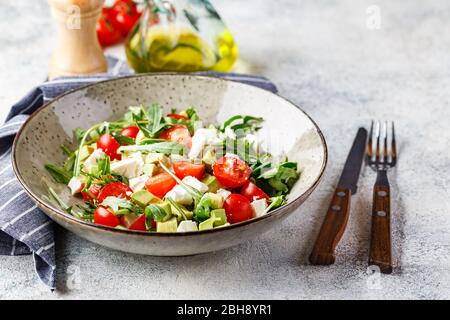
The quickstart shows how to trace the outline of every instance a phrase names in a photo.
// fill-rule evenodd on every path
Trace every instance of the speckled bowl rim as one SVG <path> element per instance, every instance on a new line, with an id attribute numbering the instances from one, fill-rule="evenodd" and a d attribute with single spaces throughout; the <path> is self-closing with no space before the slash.
<path id="1" fill-rule="evenodd" d="M 322 132 L 316 123 L 305 111 L 288 99 L 277 94 L 249 84 L 233 80 L 226 79 L 210 75 L 198 75 L 190 73 L 161 72 L 155 73 L 146 73 L 121 76 L 103 80 L 68 91 L 43 105 L 33 112 L 20 128 L 15 137 L 12 148 L 12 154 L 11 154 L 14 173 L 23 188 L 26 192 L 36 203 L 52 212 L 61 216 L 71 223 L 79 224 L 80 226 L 95 230 L 101 230 L 114 233 L 132 235 L 140 235 L 150 237 L 178 237 L 203 235 L 209 233 L 217 233 L 241 227 L 250 224 L 257 223 L 266 219 L 279 215 L 283 215 L 297 208 L 313 192 L 320 182 L 322 178 L 328 162 L 328 151 L 327 144 Z M 242 222 L 219 228 L 198 231 L 184 232 L 176 232 L 162 233 L 121 229 L 96 224 L 79 219 L 57 208 L 56 209 L 48 205 L 38 196 L 34 192 L 29 189 L 25 181 L 20 174 L 16 157 L 16 149 L 18 146 L 18 141 L 24 129 L 32 120 L 36 115 L 53 103 L 70 94 L 108 82 L 112 82 L 123 79 L 146 77 L 152 77 L 155 76 L 178 76 L 209 79 L 216 81 L 229 82 L 234 82 L 240 85 L 247 86 L 270 93 L 286 101 L 292 107 L 303 113 L 312 123 L 317 131 L 324 149 L 324 159 L 318 176 L 310 187 L 289 203 L 278 208 L 263 216 L 250 219 Z"/>

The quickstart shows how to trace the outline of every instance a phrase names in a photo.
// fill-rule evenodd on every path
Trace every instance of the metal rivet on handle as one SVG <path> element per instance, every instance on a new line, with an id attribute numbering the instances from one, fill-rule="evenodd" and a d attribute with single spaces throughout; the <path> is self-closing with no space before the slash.
<path id="1" fill-rule="evenodd" d="M 384 211 L 377 211 L 377 215 L 381 217 L 382 217 L 386 216 L 386 212 Z"/>
<path id="2" fill-rule="evenodd" d="M 332 210 L 336 211 L 340 211 L 341 210 L 341 206 L 337 205 L 333 205 L 332 208 Z"/>
<path id="3" fill-rule="evenodd" d="M 378 196 L 383 197 L 387 196 L 387 192 L 385 191 L 378 191 L 377 194 Z"/>
<path id="4" fill-rule="evenodd" d="M 345 196 L 345 192 L 341 191 L 337 193 L 337 196 L 342 197 L 343 197 Z"/>

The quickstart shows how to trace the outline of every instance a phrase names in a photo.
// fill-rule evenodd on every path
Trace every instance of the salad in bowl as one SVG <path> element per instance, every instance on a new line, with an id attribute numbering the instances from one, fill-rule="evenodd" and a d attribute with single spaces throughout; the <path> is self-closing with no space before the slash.
<path id="1" fill-rule="evenodd" d="M 67 185 L 73 196 L 83 198 L 84 205 L 67 205 L 50 186 L 48 199 L 79 219 L 114 228 L 153 232 L 189 232 L 220 228 L 264 215 L 274 209 L 284 205 L 286 196 L 300 177 L 297 163 L 289 161 L 286 156 L 274 157 L 262 148 L 256 134 L 263 124 L 265 119 L 248 115 L 236 115 L 219 124 L 205 124 L 193 106 L 179 112 L 175 110 L 165 115 L 161 106 L 155 103 L 149 106 L 132 106 L 120 121 L 98 123 L 88 129 L 76 128 L 75 133 L 79 145 L 74 151 L 64 145 L 60 146 L 68 157 L 62 165 L 48 163 L 45 167 L 55 181 Z"/>

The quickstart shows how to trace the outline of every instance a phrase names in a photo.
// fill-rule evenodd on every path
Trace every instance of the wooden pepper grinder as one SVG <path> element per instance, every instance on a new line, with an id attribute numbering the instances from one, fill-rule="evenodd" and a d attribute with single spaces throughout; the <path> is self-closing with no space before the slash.
<path id="1" fill-rule="evenodd" d="M 61 76 L 76 76 L 99 73 L 107 71 L 107 62 L 96 35 L 96 24 L 100 16 L 104 0 L 48 0 L 51 10 L 52 15 L 58 26 L 58 39 L 49 64 L 49 79 Z"/>

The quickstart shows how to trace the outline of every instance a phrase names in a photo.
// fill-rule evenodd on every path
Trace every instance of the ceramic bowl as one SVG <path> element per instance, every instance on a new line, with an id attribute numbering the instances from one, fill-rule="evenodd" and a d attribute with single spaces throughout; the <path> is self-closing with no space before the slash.
<path id="1" fill-rule="evenodd" d="M 233 246 L 253 238 L 274 227 L 301 205 L 316 187 L 324 171 L 327 161 L 327 150 L 324 138 L 319 128 L 307 114 L 295 105 L 275 94 L 253 86 L 212 77 L 181 74 L 144 74 L 103 81 L 66 93 L 42 107 L 29 118 L 15 138 L 13 149 L 13 164 L 16 175 L 25 190 L 41 209 L 55 222 L 78 235 L 91 241 L 110 248 L 133 253 L 163 256 L 189 255 L 214 251 Z M 204 121 L 210 123 L 222 122 L 234 114 L 247 114 L 262 117 L 266 120 L 258 134 L 269 152 L 275 155 L 287 154 L 290 160 L 297 161 L 302 174 L 289 196 L 286 205 L 264 216 L 222 228 L 188 233 L 163 233 L 120 230 L 79 220 L 54 205 L 46 199 L 49 184 L 68 204 L 81 203 L 79 199 L 72 197 L 66 186 L 55 183 L 45 170 L 44 165 L 48 163 L 63 163 L 65 156 L 60 147 L 62 143 L 75 148 L 73 130 L 78 127 L 87 128 L 99 122 L 116 120 L 122 117 L 129 105 L 149 104 L 155 102 L 161 104 L 167 113 L 172 107 L 181 110 L 189 106 L 195 106 Z"/>

